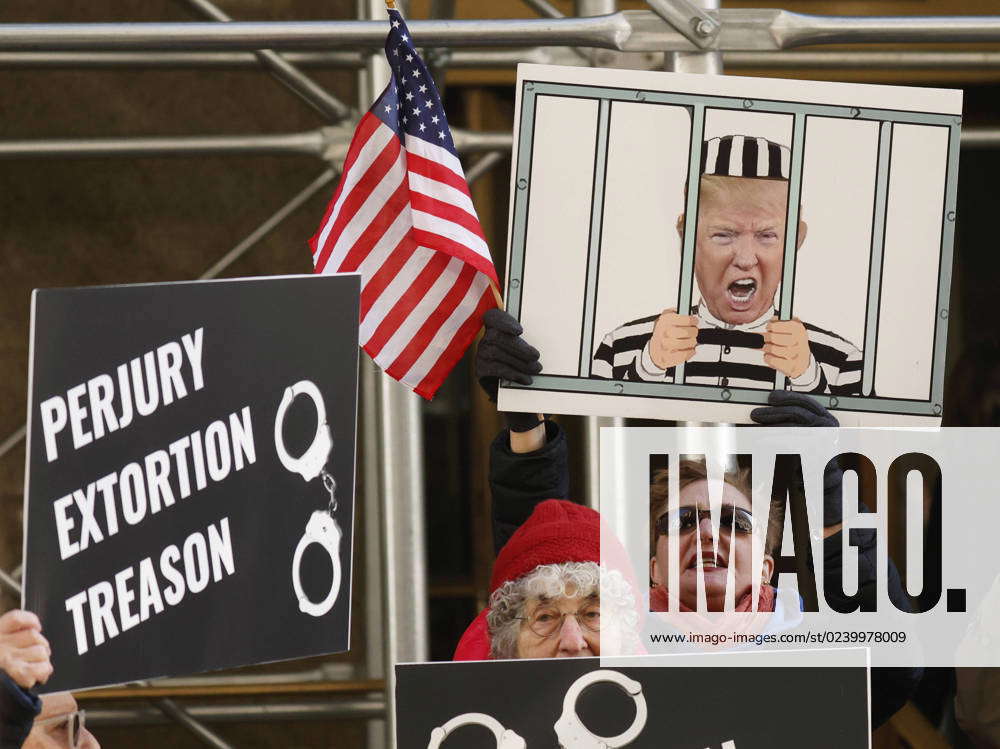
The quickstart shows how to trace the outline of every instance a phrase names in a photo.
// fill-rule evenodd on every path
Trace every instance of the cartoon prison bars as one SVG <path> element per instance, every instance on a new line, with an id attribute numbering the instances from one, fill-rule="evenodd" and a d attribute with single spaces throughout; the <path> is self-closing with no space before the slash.
<path id="1" fill-rule="evenodd" d="M 314 511 L 311 515 L 294 553 L 292 568 L 292 581 L 301 612 L 316 617 L 324 615 L 333 607 L 340 590 L 342 574 L 340 558 L 340 546 L 343 534 L 333 514 L 337 511 L 336 483 L 333 477 L 326 469 L 333 442 L 326 416 L 325 405 L 319 389 L 311 380 L 301 380 L 285 390 L 275 418 L 274 436 L 276 449 L 280 462 L 288 471 L 299 474 L 308 482 L 320 475 L 330 497 L 327 509 Z M 296 458 L 289 455 L 283 440 L 282 428 L 287 410 L 298 395 L 308 396 L 312 401 L 317 413 L 317 430 L 310 445 L 300 457 Z M 303 590 L 300 575 L 301 560 L 306 547 L 314 542 L 326 550 L 331 560 L 333 575 L 330 591 L 320 603 L 312 602 Z"/>

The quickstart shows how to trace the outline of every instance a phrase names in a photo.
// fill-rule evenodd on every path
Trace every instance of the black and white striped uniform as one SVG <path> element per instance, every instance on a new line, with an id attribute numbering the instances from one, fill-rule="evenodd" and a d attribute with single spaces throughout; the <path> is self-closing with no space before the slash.
<path id="1" fill-rule="evenodd" d="M 690 313 L 698 315 L 698 342 L 694 356 L 685 364 L 685 383 L 738 388 L 774 389 L 775 371 L 764 363 L 762 349 L 767 321 L 776 314 L 773 309 L 753 322 L 741 325 L 729 324 L 715 318 L 703 302 Z M 841 336 L 805 323 L 811 354 L 810 361 L 803 375 L 786 382 L 791 390 L 816 394 L 861 395 L 862 352 Z M 626 323 L 607 334 L 597 348 L 592 362 L 591 377 L 607 379 L 672 382 L 674 369 L 662 370 L 652 361 L 648 346 L 659 314 Z"/>

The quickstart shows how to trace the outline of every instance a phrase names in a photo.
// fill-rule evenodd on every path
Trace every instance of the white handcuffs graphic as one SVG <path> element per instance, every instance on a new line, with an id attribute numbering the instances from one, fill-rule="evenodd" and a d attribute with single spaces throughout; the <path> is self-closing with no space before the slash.
<path id="1" fill-rule="evenodd" d="M 437 727 L 432 730 L 428 749 L 438 749 L 446 738 L 458 728 L 469 725 L 480 725 L 485 727 L 493 733 L 497 749 L 526 749 L 526 744 L 523 738 L 511 730 L 505 728 L 494 718 L 486 714 L 473 712 L 457 716 L 446 722 L 443 726 Z"/>
<path id="2" fill-rule="evenodd" d="M 289 471 L 301 475 L 305 481 L 311 481 L 322 474 L 324 486 L 330 493 L 330 500 L 327 511 L 314 511 L 308 521 L 304 532 L 294 552 L 292 571 L 293 586 L 301 612 L 317 617 L 324 615 L 333 607 L 339 593 L 342 575 L 339 550 L 343 534 L 333 515 L 337 508 L 335 492 L 336 484 L 333 477 L 324 469 L 333 445 L 330 429 L 326 419 L 325 405 L 319 389 L 311 380 L 301 380 L 285 390 L 275 418 L 274 436 L 276 449 L 280 462 Z M 312 442 L 301 457 L 295 458 L 288 453 L 283 440 L 282 427 L 287 410 L 297 395 L 306 395 L 312 400 L 317 412 L 317 430 Z M 320 603 L 312 602 L 303 590 L 300 577 L 301 560 L 306 547 L 313 543 L 321 545 L 329 555 L 333 571 L 333 577 L 330 591 Z"/>
<path id="3" fill-rule="evenodd" d="M 285 390 L 275 418 L 274 437 L 279 460 L 288 471 L 300 474 L 306 481 L 310 481 L 320 474 L 327 460 L 332 447 L 332 439 L 326 418 L 325 405 L 318 387 L 310 380 L 301 380 Z M 282 426 L 287 410 L 294 400 L 300 394 L 311 398 L 317 412 L 317 431 L 310 446 L 300 458 L 293 458 L 288 452 L 283 442 Z"/>
<path id="4" fill-rule="evenodd" d="M 626 746 L 636 739 L 643 729 L 647 719 L 647 707 L 641 684 L 617 671 L 603 669 L 588 673 L 582 676 L 569 688 L 563 702 L 563 712 L 554 727 L 561 749 L 615 749 Z M 613 737 L 603 737 L 592 733 L 579 718 L 576 712 L 576 703 L 579 697 L 587 687 L 599 682 L 609 682 L 617 685 L 635 701 L 636 714 L 632 724 L 625 732 Z"/>
<path id="5" fill-rule="evenodd" d="M 643 729 L 647 718 L 647 707 L 641 684 L 619 672 L 611 670 L 597 670 L 584 675 L 571 685 L 564 699 L 563 712 L 554 727 L 561 749 L 616 749 L 626 746 L 636 739 Z M 601 737 L 590 732 L 576 714 L 576 702 L 582 692 L 589 686 L 601 682 L 610 682 L 617 685 L 635 701 L 636 716 L 629 729 L 616 737 Z M 465 713 L 450 720 L 442 726 L 433 729 L 427 749 L 438 749 L 445 738 L 457 728 L 472 724 L 483 725 L 492 732 L 496 740 L 497 749 L 526 749 L 525 740 L 492 717 L 482 713 Z"/>

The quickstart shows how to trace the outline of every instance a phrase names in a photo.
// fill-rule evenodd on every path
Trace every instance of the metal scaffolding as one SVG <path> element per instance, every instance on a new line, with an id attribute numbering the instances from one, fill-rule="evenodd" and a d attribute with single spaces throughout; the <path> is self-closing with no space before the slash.
<path id="1" fill-rule="evenodd" d="M 250 22 L 231 19 L 208 0 L 180 0 L 207 23 L 0 24 L 0 69 L 263 69 L 313 109 L 325 124 L 308 133 L 94 138 L 0 141 L 0 158 L 85 158 L 262 154 L 316 157 L 324 170 L 203 273 L 202 278 L 215 278 L 336 178 L 357 118 L 388 79 L 388 68 L 378 52 L 387 31 L 383 20 L 312 22 Z M 427 595 L 421 410 L 418 398 L 362 360 L 359 433 L 367 449 L 363 450 L 365 553 L 356 557 L 365 565 L 367 641 L 363 674 L 342 665 L 261 677 L 225 676 L 161 681 L 114 695 L 118 698 L 153 700 L 154 706 L 87 710 L 90 723 L 147 723 L 175 719 L 209 746 L 227 746 L 203 721 L 280 720 L 362 718 L 370 720 L 369 746 L 393 745 L 394 662 L 426 660 L 428 650 Z M 546 0 L 523 0 L 540 17 L 508 20 L 415 19 L 408 25 L 421 44 L 447 50 L 434 64 L 454 68 L 509 68 L 521 62 L 573 65 L 610 65 L 720 74 L 725 66 L 779 69 L 863 68 L 953 70 L 1000 70 L 1000 51 L 893 50 L 789 51 L 804 45 L 878 43 L 1000 43 L 1000 16 L 967 17 L 819 16 L 776 9 L 720 10 L 718 0 L 649 0 L 649 11 L 617 11 L 615 0 L 576 0 L 576 16 L 565 16 Z M 494 168 L 511 148 L 511 133 L 455 130 L 455 144 L 460 154 L 485 153 L 468 171 L 470 182 Z M 311 79 L 304 69 L 345 68 L 359 71 L 359 97 L 354 110 Z M 259 698 L 280 693 L 297 695 L 296 703 L 179 706 L 171 697 L 223 695 Z M 617 421 L 587 419 L 585 441 L 588 504 L 597 506 L 598 427 Z M 1000 128 L 977 128 L 963 133 L 963 148 L 1000 146 Z M 358 0 L 358 16 L 368 20 L 382 16 L 383 0 Z M 23 426 L 0 443 L 1 458 L 26 436 Z M 0 572 L 0 586 L 19 592 L 18 573 Z"/>

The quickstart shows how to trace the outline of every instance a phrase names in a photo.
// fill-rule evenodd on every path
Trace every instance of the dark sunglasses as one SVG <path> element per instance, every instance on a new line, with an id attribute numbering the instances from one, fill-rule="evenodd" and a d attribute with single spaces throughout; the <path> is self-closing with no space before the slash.
<path id="1" fill-rule="evenodd" d="M 707 509 L 700 510 L 693 506 L 685 506 L 663 514 L 656 521 L 655 528 L 657 535 L 668 535 L 688 532 L 696 528 L 703 517 L 709 517 L 711 512 Z M 742 508 L 733 506 L 723 506 L 719 512 L 720 524 L 720 529 L 727 531 L 733 530 L 741 534 L 751 534 L 754 528 L 752 513 Z"/>

